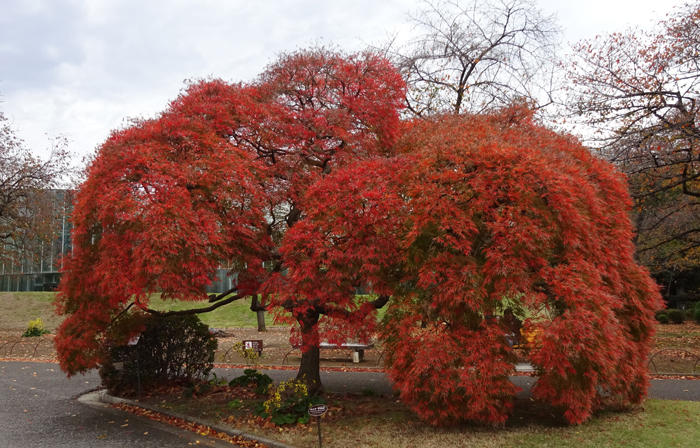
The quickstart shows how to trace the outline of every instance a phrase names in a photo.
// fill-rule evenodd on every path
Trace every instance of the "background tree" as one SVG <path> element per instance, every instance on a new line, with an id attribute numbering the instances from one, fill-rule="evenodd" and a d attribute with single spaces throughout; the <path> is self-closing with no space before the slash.
<path id="1" fill-rule="evenodd" d="M 54 140 L 50 155 L 44 160 L 34 156 L 18 137 L 1 111 L 0 113 L 0 258 L 7 263 L 20 263 L 28 257 L 37 256 L 42 243 L 51 241 L 55 232 L 55 216 L 58 212 L 53 202 L 55 198 L 50 189 L 60 187 L 69 174 L 70 155 L 67 149 L 67 140 L 60 137 Z"/>
<path id="2" fill-rule="evenodd" d="M 549 105 L 555 87 L 556 51 L 560 38 L 560 31 L 553 16 L 544 16 L 532 0 L 423 0 L 419 11 L 409 17 L 417 34 L 404 45 L 396 45 L 396 38 L 386 52 L 400 69 L 408 85 L 407 104 L 409 111 L 418 116 L 424 116 L 438 112 L 477 113 L 504 106 L 515 100 L 524 101 L 535 107 Z"/>
<path id="3" fill-rule="evenodd" d="M 697 118 L 699 110 L 700 4 L 696 1 L 679 8 L 652 32 L 635 29 L 603 36 L 577 44 L 568 76 L 571 81 L 568 104 L 571 112 L 586 126 L 585 136 L 591 145 L 598 149 L 628 175 L 635 202 L 635 220 L 638 233 L 637 244 L 640 259 L 656 273 L 680 271 L 697 266 L 700 253 L 700 189 L 698 163 L 700 159 Z"/>

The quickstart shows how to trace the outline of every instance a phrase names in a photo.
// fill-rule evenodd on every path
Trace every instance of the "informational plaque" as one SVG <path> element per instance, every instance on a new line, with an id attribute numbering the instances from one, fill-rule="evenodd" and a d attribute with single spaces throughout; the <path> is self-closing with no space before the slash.
<path id="1" fill-rule="evenodd" d="M 263 349 L 263 340 L 244 340 L 243 343 L 243 348 L 247 350 L 247 349 L 251 349 L 257 352 L 258 356 L 262 353 Z"/>
<path id="2" fill-rule="evenodd" d="M 319 405 L 310 406 L 308 411 L 309 415 L 315 417 L 319 417 L 323 415 L 327 412 L 328 408 L 327 405 L 323 404 L 319 404 Z"/>

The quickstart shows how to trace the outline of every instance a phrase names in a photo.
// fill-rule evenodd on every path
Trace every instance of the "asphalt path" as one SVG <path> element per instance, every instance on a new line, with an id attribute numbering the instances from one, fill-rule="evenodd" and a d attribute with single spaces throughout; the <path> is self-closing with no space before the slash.
<path id="1" fill-rule="evenodd" d="M 195 445 L 197 441 L 206 446 L 232 446 L 226 443 L 197 435 L 191 432 L 135 416 L 103 404 L 91 404 L 80 402 L 76 399 L 84 393 L 94 389 L 99 385 L 99 378 L 96 372 L 68 379 L 58 368 L 57 364 L 28 362 L 0 362 L 0 446 L 10 448 L 31 446 L 40 447 L 122 447 L 127 446 L 150 447 L 186 447 Z M 369 389 L 378 394 L 392 394 L 391 384 L 384 374 L 379 372 L 324 372 L 320 374 L 326 390 L 339 393 L 346 392 L 359 393 Z M 650 398 L 700 401 L 700 380 L 670 380 L 651 380 Z M 520 397 L 527 397 L 535 378 L 519 376 L 511 378 L 522 390 Z M 292 378 L 297 374 L 295 370 L 263 370 L 277 382 Z M 213 369 L 217 376 L 231 379 L 243 373 L 243 369 Z"/>
<path id="2" fill-rule="evenodd" d="M 99 377 L 95 371 L 83 376 L 79 375 L 68 380 L 56 364 L 25 362 L 0 362 L 0 446 L 4 448 L 51 447 L 89 448 L 96 447 L 192 447 L 197 441 L 206 446 L 232 447 L 231 444 L 196 435 L 191 432 L 130 414 L 103 404 L 89 405 L 76 401 L 80 395 L 99 386 Z"/>
<path id="3" fill-rule="evenodd" d="M 378 394 L 387 395 L 393 393 L 391 383 L 384 373 L 376 372 L 353 372 L 321 371 L 321 380 L 327 392 L 335 393 L 349 392 L 354 393 L 361 393 L 365 390 L 371 390 Z M 649 392 L 649 398 L 692 401 L 700 401 L 700 380 L 687 380 L 665 379 L 663 380 L 651 380 L 651 386 Z M 517 396 L 523 398 L 531 398 L 530 389 L 537 378 L 525 376 L 512 376 L 511 381 L 523 390 Z M 293 378 L 297 375 L 295 370 L 272 370 L 258 369 L 270 376 L 277 382 Z M 218 377 L 225 377 L 230 379 L 243 374 L 243 369 L 213 369 Z"/>

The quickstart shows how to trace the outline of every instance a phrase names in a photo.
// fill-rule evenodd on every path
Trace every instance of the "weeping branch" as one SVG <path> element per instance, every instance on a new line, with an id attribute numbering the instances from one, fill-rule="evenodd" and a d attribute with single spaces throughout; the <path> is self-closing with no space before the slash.
<path id="1" fill-rule="evenodd" d="M 263 311 L 267 311 L 267 306 L 260 303 L 258 299 L 258 294 L 253 294 L 252 296 L 250 309 L 254 312 Z"/>

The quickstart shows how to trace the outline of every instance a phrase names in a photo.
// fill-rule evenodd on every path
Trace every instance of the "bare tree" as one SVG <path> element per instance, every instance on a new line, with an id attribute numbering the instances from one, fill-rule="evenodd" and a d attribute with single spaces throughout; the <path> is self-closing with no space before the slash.
<path id="1" fill-rule="evenodd" d="M 458 114 L 462 112 L 477 113 L 517 101 L 524 101 L 535 107 L 542 107 L 552 102 L 552 93 L 555 89 L 556 53 L 561 33 L 554 16 L 544 16 L 532 0 L 471 0 L 467 2 L 456 0 L 423 0 L 421 10 L 409 16 L 417 36 L 403 45 L 398 45 L 396 37 L 387 47 L 386 52 L 399 67 L 408 83 L 407 108 L 418 117 L 438 112 L 450 112 Z"/>
<path id="2" fill-rule="evenodd" d="M 653 31 L 635 29 L 603 36 L 576 44 L 568 76 L 570 80 L 568 102 L 571 115 L 586 126 L 588 143 L 614 162 L 629 176 L 631 188 L 636 202 L 637 248 L 642 261 L 655 271 L 683 269 L 700 263 L 700 127 L 697 122 L 700 106 L 700 1 L 679 8 Z"/>
<path id="3" fill-rule="evenodd" d="M 66 138 L 57 138 L 52 143 L 52 149 L 49 157 L 43 160 L 32 155 L 15 133 L 2 112 L 0 112 L 0 257 L 11 262 L 17 262 L 36 250 L 39 245 L 52 239 L 55 229 L 54 215 L 56 211 L 53 202 L 55 198 L 51 190 L 60 186 L 61 177 L 68 174 L 70 154 L 67 150 Z"/>

